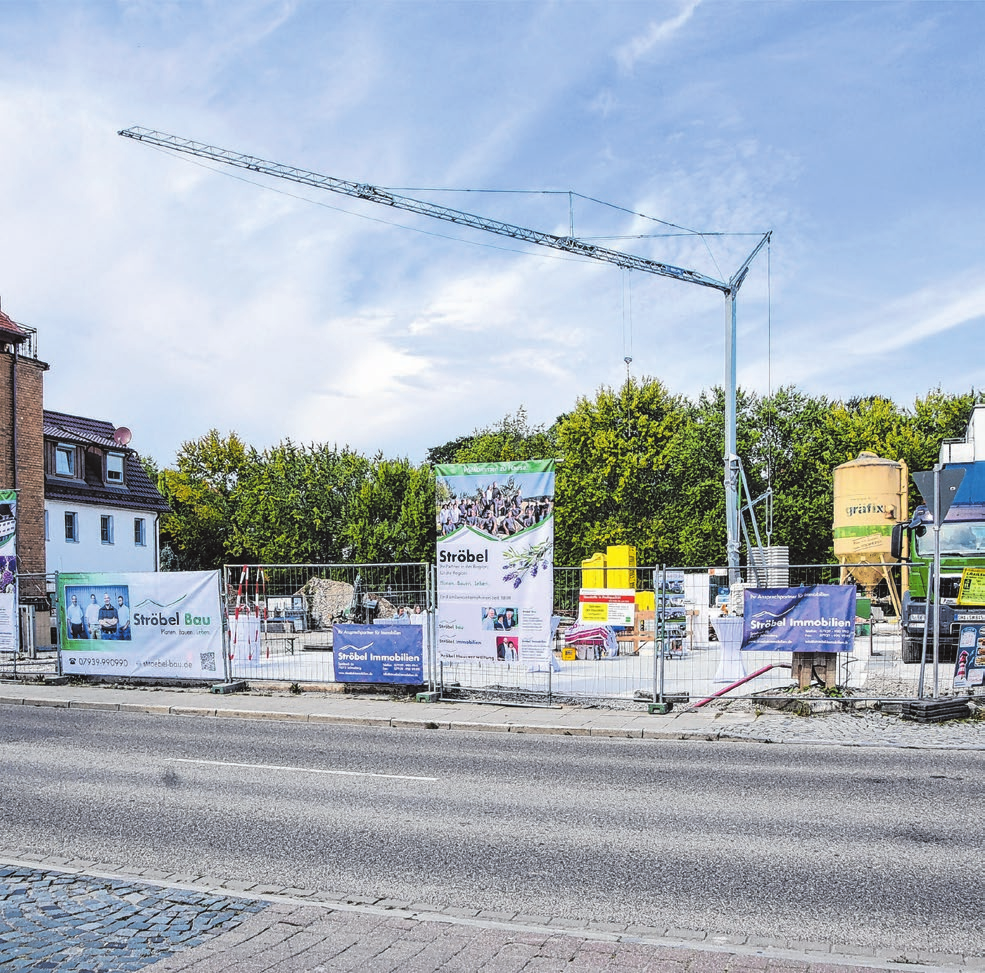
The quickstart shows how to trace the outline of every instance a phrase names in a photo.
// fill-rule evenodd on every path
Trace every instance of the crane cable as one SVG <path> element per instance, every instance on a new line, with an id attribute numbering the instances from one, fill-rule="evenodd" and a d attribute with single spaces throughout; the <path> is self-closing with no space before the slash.
<path id="1" fill-rule="evenodd" d="M 631 365 L 633 361 L 633 321 L 632 298 L 632 271 L 624 268 L 622 283 L 623 350 L 626 367 L 626 378 L 627 384 L 631 379 Z"/>
<path id="2" fill-rule="evenodd" d="M 773 501 L 772 478 L 776 434 L 775 411 L 775 404 L 773 400 L 772 379 L 772 311 L 771 280 L 771 241 L 767 241 L 767 400 L 770 404 L 768 410 L 767 447 L 767 467 L 766 471 L 767 487 L 767 503 L 766 528 L 767 546 L 771 546 L 773 527 Z"/>

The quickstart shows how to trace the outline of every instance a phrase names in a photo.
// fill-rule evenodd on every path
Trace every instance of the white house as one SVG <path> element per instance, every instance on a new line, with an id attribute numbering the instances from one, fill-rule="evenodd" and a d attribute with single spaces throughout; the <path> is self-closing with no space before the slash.
<path id="1" fill-rule="evenodd" d="M 43 410 L 46 572 L 150 572 L 159 570 L 159 519 L 169 508 L 143 468 L 135 451 L 129 448 L 130 430 L 114 428 L 113 423 Z"/>

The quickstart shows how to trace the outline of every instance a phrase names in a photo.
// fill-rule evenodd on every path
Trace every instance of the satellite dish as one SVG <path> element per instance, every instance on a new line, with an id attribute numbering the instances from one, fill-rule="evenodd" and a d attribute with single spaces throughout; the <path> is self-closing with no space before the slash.
<path id="1" fill-rule="evenodd" d="M 114 430 L 113 438 L 115 443 L 120 446 L 126 446 L 131 441 L 132 433 L 130 429 L 126 427 L 120 427 Z"/>

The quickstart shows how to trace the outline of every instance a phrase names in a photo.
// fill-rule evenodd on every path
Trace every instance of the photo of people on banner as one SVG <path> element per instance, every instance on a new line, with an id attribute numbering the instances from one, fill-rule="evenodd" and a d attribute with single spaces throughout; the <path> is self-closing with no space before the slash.
<path id="1" fill-rule="evenodd" d="M 129 589 L 127 585 L 112 585 L 96 589 L 92 586 L 66 586 L 65 591 L 66 602 L 65 611 L 68 638 L 72 640 L 104 640 L 127 641 L 131 640 Z"/>
<path id="2" fill-rule="evenodd" d="M 519 615 L 516 607 L 488 607 L 483 610 L 482 621 L 482 629 L 492 631 L 511 631 L 519 626 Z"/>
<path id="3" fill-rule="evenodd" d="M 741 650 L 748 651 L 819 652 L 850 652 L 854 644 L 857 590 L 856 585 L 812 585 L 794 588 L 745 589 L 744 594 L 743 630 Z"/>
<path id="4" fill-rule="evenodd" d="M 470 526 L 492 537 L 508 537 L 530 528 L 547 519 L 553 511 L 553 496 L 524 497 L 521 486 L 513 476 L 504 481 L 495 480 L 453 493 L 438 504 L 436 519 L 438 536 L 446 536 L 462 526 Z"/>

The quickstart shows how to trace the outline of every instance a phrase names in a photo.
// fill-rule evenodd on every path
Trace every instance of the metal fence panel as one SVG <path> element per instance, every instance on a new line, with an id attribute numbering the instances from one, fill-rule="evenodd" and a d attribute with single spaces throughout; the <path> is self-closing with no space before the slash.
<path id="1" fill-rule="evenodd" d="M 19 572 L 17 578 L 19 642 L 16 646 L 0 651 L 0 677 L 43 679 L 57 674 L 58 660 L 56 649 L 57 639 L 53 630 L 53 608 L 55 604 L 55 581 L 53 575 Z"/>
<path id="2" fill-rule="evenodd" d="M 581 568 L 555 568 L 554 615 L 558 621 L 554 666 L 539 669 L 504 663 L 447 663 L 440 666 L 443 693 L 459 696 L 487 696 L 498 700 L 595 701 L 617 705 L 679 699 L 694 703 L 723 692 L 730 699 L 781 696 L 795 688 L 789 652 L 727 651 L 715 632 L 715 621 L 725 613 L 741 613 L 743 587 L 797 587 L 802 585 L 853 583 L 844 566 L 838 564 L 804 565 L 771 564 L 764 566 L 745 566 L 731 572 L 723 566 L 672 568 L 636 567 L 636 591 L 653 593 L 657 577 L 683 578 L 683 611 L 661 610 L 661 595 L 655 592 L 653 617 L 641 623 L 645 631 L 635 638 L 619 638 L 619 654 L 613 657 L 580 650 L 564 652 L 566 628 L 577 618 Z M 902 590 L 901 565 L 875 562 L 850 566 L 856 575 L 868 568 L 870 585 L 858 585 L 859 597 L 872 599 L 872 616 L 857 620 L 853 651 L 839 654 L 837 686 L 827 690 L 831 696 L 843 695 L 859 701 L 916 698 L 933 683 L 932 663 L 927 665 L 921 685 L 921 666 L 903 662 L 901 630 L 889 589 Z M 954 664 L 941 662 L 937 673 L 941 687 L 950 687 Z"/>
<path id="3" fill-rule="evenodd" d="M 227 624 L 227 678 L 238 680 L 293 683 L 333 683 L 332 625 L 344 622 L 364 623 L 394 618 L 401 610 L 411 615 L 412 622 L 423 625 L 427 682 L 432 686 L 435 680 L 430 651 L 434 628 L 433 566 L 419 563 L 394 564 L 276 565 L 225 565 L 222 576 Z"/>
<path id="4" fill-rule="evenodd" d="M 656 700 L 657 660 L 651 645 L 621 641 L 619 655 L 612 656 L 582 645 L 565 654 L 565 634 L 578 617 L 578 601 L 582 575 L 580 568 L 555 567 L 553 616 L 556 626 L 553 650 L 553 664 L 523 664 L 512 662 L 447 661 L 439 664 L 440 688 L 443 696 L 459 698 L 490 698 L 500 702 L 545 703 L 568 700 L 622 705 Z M 653 590 L 653 569 L 637 568 L 637 591 Z"/>
<path id="5" fill-rule="evenodd" d="M 733 614 L 740 606 L 743 586 L 782 587 L 849 581 L 840 565 L 773 565 L 756 569 L 744 566 L 732 575 L 722 566 L 675 568 L 636 567 L 636 591 L 653 592 L 655 576 L 674 573 L 683 578 L 684 618 L 675 619 L 657 609 L 636 636 L 623 633 L 615 657 L 565 646 L 565 633 L 577 618 L 581 568 L 554 568 L 554 613 L 557 625 L 552 662 L 537 663 L 461 661 L 441 662 L 436 655 L 436 610 L 434 565 L 420 564 L 226 565 L 222 577 L 227 621 L 226 678 L 255 682 L 313 684 L 334 682 L 331 639 L 333 622 L 392 619 L 403 607 L 424 624 L 426 682 L 445 696 L 532 704 L 565 701 L 623 706 L 677 698 L 694 703 L 726 690 L 726 699 L 749 699 L 789 692 L 793 685 L 789 654 L 764 652 L 726 653 L 713 625 L 726 605 Z M 873 596 L 873 616 L 858 621 L 853 651 L 839 654 L 838 691 L 859 701 L 916 698 L 935 682 L 932 663 L 927 664 L 921 686 L 921 665 L 904 663 L 899 622 L 882 581 L 859 587 L 859 596 Z M 35 595 L 40 608 L 53 597 L 51 579 L 23 577 L 23 590 Z M 26 675 L 28 659 L 0 658 L 0 674 Z M 954 663 L 940 663 L 936 674 L 943 693 L 951 692 Z M 900 565 L 852 565 L 877 568 L 901 591 Z M 52 653 L 38 672 L 55 670 L 55 657 Z M 659 592 L 653 595 L 656 610 L 660 605 Z M 242 623 L 252 615 L 255 627 Z"/>
<path id="6" fill-rule="evenodd" d="M 840 564 L 819 565 L 779 565 L 756 569 L 747 566 L 731 574 L 723 567 L 683 568 L 686 607 L 684 652 L 667 656 L 659 692 L 666 695 L 685 694 L 693 701 L 702 700 L 734 685 L 728 692 L 729 699 L 778 694 L 793 687 L 794 679 L 788 667 L 793 655 L 784 652 L 728 651 L 715 634 L 715 621 L 725 613 L 740 614 L 744 587 L 792 587 L 850 582 Z M 837 688 L 828 691 L 833 695 L 840 693 L 855 699 L 912 698 L 918 696 L 920 666 L 903 664 L 899 620 L 893 612 L 891 602 L 877 583 L 866 589 L 859 585 L 859 598 L 874 596 L 871 617 L 857 620 L 853 651 L 839 654 Z M 853 565 L 853 571 L 868 567 L 886 571 L 898 587 L 900 566 L 896 564 Z M 720 587 L 728 587 L 729 596 L 719 595 Z M 948 667 L 941 665 L 942 675 Z"/>

